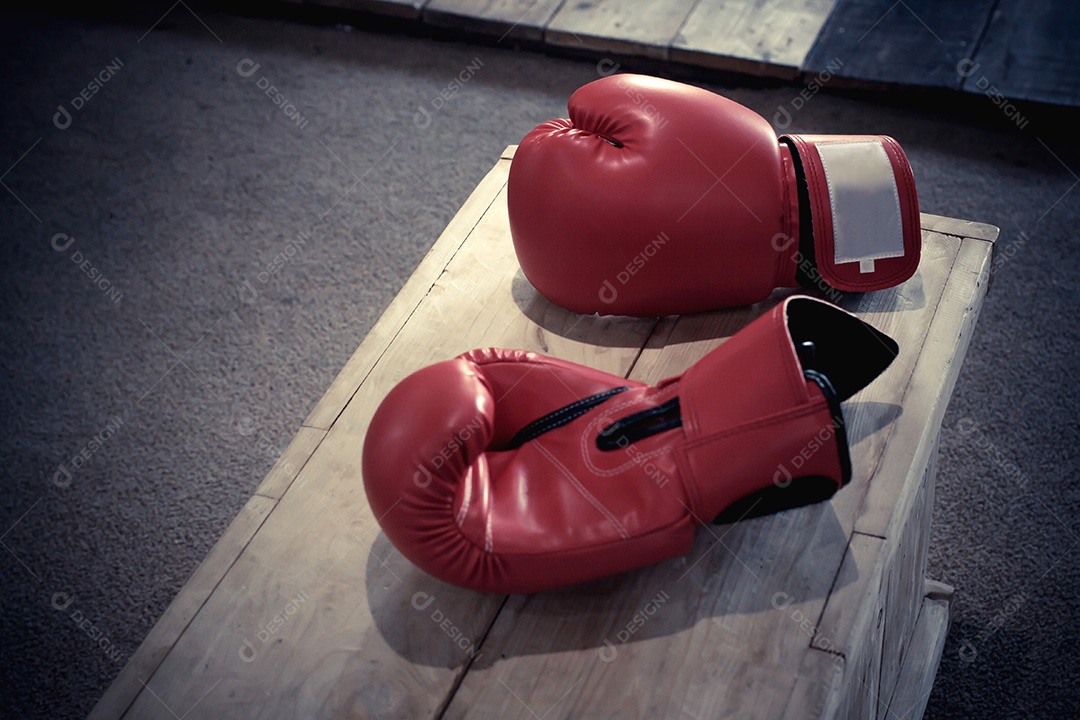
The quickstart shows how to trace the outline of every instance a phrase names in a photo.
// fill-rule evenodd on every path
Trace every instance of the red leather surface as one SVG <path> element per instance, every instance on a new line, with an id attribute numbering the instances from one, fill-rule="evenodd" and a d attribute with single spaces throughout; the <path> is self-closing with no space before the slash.
<path id="1" fill-rule="evenodd" d="M 650 76 L 612 75 L 583 86 L 569 98 L 569 118 L 542 123 L 521 141 L 511 164 L 508 187 L 508 208 L 513 243 L 524 274 L 541 294 L 575 312 L 648 316 L 686 313 L 754 303 L 767 297 L 775 287 L 795 287 L 800 233 L 798 182 L 787 143 L 778 141 L 769 123 L 750 109 L 700 88 Z M 886 137 L 886 150 L 895 172 L 904 220 L 905 257 L 878 261 L 875 273 L 863 274 L 858 263 L 834 264 L 827 182 L 812 143 L 830 136 L 785 136 L 800 153 L 809 192 L 815 248 L 813 259 L 825 281 L 840 290 L 865 291 L 889 287 L 909 278 L 918 265 L 921 242 L 918 203 L 911 168 L 899 144 Z"/>
<path id="2" fill-rule="evenodd" d="M 423 369 L 407 377 L 388 394 L 371 421 L 363 451 L 363 479 L 372 510 L 390 540 L 418 567 L 450 583 L 490 592 L 534 592 L 613 574 L 686 552 L 692 544 L 695 523 L 709 521 L 734 501 L 772 484 L 778 471 L 817 437 L 820 445 L 801 470 L 842 482 L 840 455 L 828 405 L 817 384 L 805 380 L 786 324 L 789 299 L 741 331 L 685 372 L 651 387 L 572 363 L 524 351 L 489 349 L 474 351 Z M 616 420 L 679 397 L 684 424 L 608 451 L 597 448 L 596 436 Z M 595 393 L 622 386 L 630 387 L 565 424 L 509 450 L 506 444 L 522 427 L 555 410 Z M 847 313 L 803 297 L 839 316 Z"/>
<path id="3" fill-rule="evenodd" d="M 544 122 L 519 143 L 509 174 L 508 201 L 512 236 L 522 271 L 539 292 L 558 304 L 581 313 L 663 315 L 754 303 L 770 295 L 779 275 L 777 252 L 771 246 L 775 234 L 798 237 L 798 223 L 777 138 L 765 118 L 728 99 L 689 85 L 638 75 L 613 75 L 585 85 L 569 98 L 569 118 Z"/>

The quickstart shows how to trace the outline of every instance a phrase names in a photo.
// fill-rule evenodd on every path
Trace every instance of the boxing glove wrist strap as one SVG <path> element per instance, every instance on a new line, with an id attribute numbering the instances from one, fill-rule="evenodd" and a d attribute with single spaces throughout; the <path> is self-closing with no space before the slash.
<path id="1" fill-rule="evenodd" d="M 910 165 L 898 143 L 885 136 L 832 136 L 788 135 L 780 139 L 791 147 L 798 183 L 801 231 L 797 278 L 800 286 L 821 288 L 823 283 L 844 291 L 870 291 L 897 284 L 912 275 L 918 263 L 921 238 L 917 197 Z"/>

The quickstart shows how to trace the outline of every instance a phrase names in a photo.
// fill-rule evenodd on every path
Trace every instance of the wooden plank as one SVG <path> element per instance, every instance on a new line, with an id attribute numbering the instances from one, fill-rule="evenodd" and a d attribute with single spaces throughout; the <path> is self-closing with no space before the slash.
<path id="1" fill-rule="evenodd" d="M 878 622 L 868 627 L 866 636 L 859 639 L 859 648 L 844 679 L 840 684 L 838 691 L 843 699 L 838 712 L 831 716 L 839 720 L 850 718 L 858 718 L 869 720 L 885 717 L 881 710 L 879 700 L 882 657 L 881 649 L 887 624 L 884 620 L 883 607 L 878 604 L 870 606 L 876 611 Z"/>
<path id="2" fill-rule="evenodd" d="M 924 714 L 949 629 L 952 588 L 928 582 L 928 594 L 924 597 L 916 626 L 911 638 L 910 650 L 889 703 L 889 717 L 916 720 Z"/>
<path id="3" fill-rule="evenodd" d="M 846 660 L 842 656 L 812 648 L 803 655 L 802 662 L 792 682 L 792 689 L 787 708 L 781 717 L 785 720 L 792 720 L 806 718 L 840 718 L 836 713 L 840 697 L 837 689 L 845 672 Z"/>
<path id="4" fill-rule="evenodd" d="M 380 533 L 363 499 L 358 459 L 346 459 L 342 442 L 337 453 L 318 452 L 305 471 L 314 474 L 304 488 L 320 488 L 320 492 L 289 492 L 151 678 L 126 717 L 166 719 L 181 716 L 197 705 L 204 717 L 284 718 L 289 717 L 334 717 L 411 718 L 432 717 L 471 657 L 456 641 L 465 637 L 469 647 L 479 643 L 489 617 L 498 609 L 501 598 L 453 589 L 421 574 L 399 556 Z M 453 638 L 438 626 L 445 618 L 454 629 Z M 351 484 L 333 471 L 353 475 Z"/>
<path id="5" fill-rule="evenodd" d="M 834 77 L 829 85 L 901 85 L 925 87 L 958 88 L 961 78 L 957 70 L 958 63 L 969 56 L 982 34 L 996 0 L 975 0 L 971 2 L 938 2 L 934 0 L 909 0 L 905 3 L 886 0 L 839 0 L 808 56 L 803 69 L 807 75 L 816 75 L 829 69 Z"/>
<path id="6" fill-rule="evenodd" d="M 757 526 L 752 532 L 723 534 L 725 528 L 716 528 L 719 541 L 703 531 L 690 554 L 645 570 L 550 593 L 511 597 L 485 642 L 484 656 L 473 665 L 447 710 L 445 718 L 542 716 L 546 718 L 709 717 L 784 718 L 796 698 L 817 697 L 820 705 L 832 684 L 838 658 L 814 651 L 816 671 L 799 670 L 810 640 L 803 603 L 796 600 L 779 612 L 773 606 L 775 593 L 765 578 L 759 583 L 751 573 L 763 573 L 771 562 L 789 569 L 799 554 L 798 540 L 761 556 L 757 549 L 771 545 L 779 532 L 791 540 L 800 537 L 790 514 L 744 524 Z M 809 540 L 809 553 L 832 539 L 825 533 Z M 742 566 L 742 557 L 754 567 Z"/>
<path id="7" fill-rule="evenodd" d="M 941 294 L 925 343 L 917 354 L 918 362 L 911 374 L 911 392 L 903 395 L 903 415 L 897 420 L 858 519 L 854 539 L 862 535 L 882 538 L 876 567 L 867 581 L 871 589 L 877 585 L 883 595 L 878 601 L 852 599 L 850 591 L 832 594 L 822 619 L 823 631 L 835 639 L 841 652 L 850 653 L 864 644 L 869 628 L 880 628 L 883 632 L 875 652 L 880 663 L 880 677 L 874 679 L 874 695 L 883 700 L 891 697 L 919 607 L 922 578 L 925 568 L 936 457 L 936 440 L 943 411 L 953 388 L 985 290 L 991 244 L 924 232 L 924 239 L 934 239 L 957 248 L 946 285 Z M 885 707 L 849 707 L 844 712 L 860 717 L 884 714 Z M 867 668 L 872 659 L 850 663 L 853 669 Z"/>
<path id="8" fill-rule="evenodd" d="M 143 683 L 154 674 L 162 661 L 217 586 L 274 507 L 274 500 L 256 495 L 248 501 L 223 535 L 189 579 L 90 713 L 88 720 L 110 720 L 123 716 L 136 697 L 143 689 Z"/>
<path id="9" fill-rule="evenodd" d="M 540 2 L 536 0 L 430 0 L 423 12 L 424 21 L 429 24 L 498 37 L 500 41 L 506 38 L 538 42 L 542 40 L 544 31 L 560 4 L 559 0 Z"/>
<path id="10" fill-rule="evenodd" d="M 424 263 L 409 284 L 422 298 L 398 298 L 413 307 L 327 434 L 264 525 L 162 663 L 130 709 L 131 718 L 180 716 L 198 702 L 202 713 L 227 715 L 237 707 L 253 718 L 326 716 L 433 717 L 449 698 L 502 603 L 502 597 L 466 591 L 440 583 L 404 561 L 383 536 L 367 504 L 360 475 L 360 446 L 372 413 L 388 391 L 407 373 L 474 347 L 493 345 L 536 350 L 626 375 L 656 321 L 577 315 L 553 306 L 521 279 L 509 238 L 504 187 L 487 184 L 492 199 L 474 196 L 478 204 L 488 208 L 443 269 Z"/>
<path id="11" fill-rule="evenodd" d="M 1036 4 L 1019 0 L 1001 0 L 996 7 L 985 35 L 974 58 L 974 65 L 965 66 L 962 89 L 967 92 L 990 95 L 991 97 L 1020 99 L 1074 106 L 1080 105 L 1080 35 L 1076 32 L 1080 24 L 1080 5 L 1073 0 L 1045 0 Z M 1020 115 L 1012 117 L 1022 128 L 1025 118 Z"/>
<path id="12" fill-rule="evenodd" d="M 884 543 L 881 538 L 853 533 L 834 585 L 814 634 L 813 647 L 834 653 L 844 658 L 844 676 L 837 686 L 838 706 L 826 717 L 847 718 L 874 718 L 877 714 L 877 704 L 874 699 L 878 693 L 880 678 L 881 649 L 884 633 L 884 598 L 881 592 L 882 580 L 881 551 Z"/>
<path id="13" fill-rule="evenodd" d="M 856 536 L 875 536 L 883 538 L 876 569 L 868 583 L 880 582 L 881 602 L 856 601 L 842 591 L 831 596 L 821 623 L 826 633 L 832 633 L 840 644 L 841 651 L 850 652 L 849 646 L 859 645 L 870 627 L 883 622 L 883 632 L 877 652 L 880 656 L 880 675 L 874 693 L 881 702 L 892 696 L 898 681 L 901 662 L 906 658 L 921 600 L 913 591 L 920 588 L 925 567 L 936 463 L 936 441 L 942 415 L 953 388 L 985 291 L 991 248 L 986 242 L 961 242 L 926 342 L 913 373 L 912 386 L 920 388 L 918 393 L 905 394 L 903 418 L 918 417 L 918 423 L 901 432 L 897 429 L 880 461 L 883 469 L 875 478 L 856 525 Z M 886 707 L 847 708 L 852 717 L 885 714 Z M 952 237 L 931 233 L 945 242 L 958 242 Z"/>
<path id="14" fill-rule="evenodd" d="M 998 239 L 1000 228 L 992 225 L 935 215 L 926 213 L 921 213 L 921 225 L 923 232 L 931 231 L 963 238 L 969 238 L 978 239 L 993 243 Z"/>
<path id="15" fill-rule="evenodd" d="M 461 245 L 494 200 L 498 189 L 505 185 L 516 144 L 506 148 L 496 165 L 477 186 L 451 221 L 406 283 L 348 361 L 303 424 L 317 428 L 328 429 L 393 339 L 404 325 L 433 284 L 434 280 Z"/>
<path id="16" fill-rule="evenodd" d="M 406 19 L 418 19 L 425 4 L 426 0 L 305 0 L 306 3 L 324 7 L 371 13 Z"/>
<path id="17" fill-rule="evenodd" d="M 485 658 L 472 666 L 447 709 L 447 717 L 459 717 L 468 712 L 484 717 L 501 717 L 529 709 L 538 715 L 550 711 L 552 717 L 661 716 L 685 713 L 705 717 L 725 712 L 734 717 L 783 717 L 793 692 L 791 672 L 757 674 L 757 668 L 788 667 L 811 651 L 811 640 L 834 582 L 848 581 L 837 573 L 847 552 L 848 539 L 891 434 L 921 428 L 919 413 L 895 412 L 906 395 L 925 392 L 914 373 L 961 245 L 959 239 L 927 232 L 924 241 L 924 259 L 915 278 L 894 290 L 845 298 L 845 304 L 897 339 L 903 351 L 887 372 L 844 407 L 853 449 L 854 480 L 829 502 L 786 513 L 700 530 L 692 553 L 611 580 L 527 598 L 510 597 L 484 643 Z M 663 340 L 649 340 L 630 377 L 650 383 L 679 372 L 785 296 L 777 292 L 768 302 L 752 307 L 672 318 L 656 327 Z M 874 626 L 857 639 L 869 644 L 862 679 L 875 688 L 879 680 L 883 626 Z M 643 612 L 649 620 L 624 643 L 618 640 Z M 881 558 L 870 561 L 879 579 L 874 598 L 880 596 Z M 663 595 L 663 607 L 650 615 L 646 610 Z M 662 687 L 661 694 L 644 689 Z"/>
<path id="18" fill-rule="evenodd" d="M 884 716 L 887 710 L 887 702 L 894 692 L 902 665 L 907 659 L 911 637 L 922 605 L 932 511 L 934 477 L 936 473 L 937 450 L 935 445 L 931 460 L 912 506 L 911 512 L 899 535 L 886 540 L 884 580 L 885 612 L 884 633 L 881 646 L 881 673 L 877 697 L 878 713 Z"/>
<path id="19" fill-rule="evenodd" d="M 276 499 L 280 499 L 302 469 L 326 434 L 325 430 L 305 426 L 301 428 L 263 481 L 256 490 L 254 494 Z"/>
<path id="20" fill-rule="evenodd" d="M 804 64 L 814 42 L 838 0 L 772 0 L 766 3 L 755 0 L 701 0 L 693 9 L 672 42 L 670 56 L 674 61 L 731 71 L 790 79 L 795 78 Z"/>
<path id="21" fill-rule="evenodd" d="M 911 510 L 911 504 L 936 447 L 936 438 L 980 312 L 986 289 L 992 246 L 981 242 L 961 242 L 955 238 L 934 234 L 944 242 L 955 242 L 959 247 L 938 311 L 933 315 L 929 341 L 919 355 L 915 375 L 915 386 L 920 391 L 904 398 L 902 421 L 910 416 L 919 418 L 917 425 L 906 424 L 907 432 L 896 432 L 881 460 L 882 467 L 865 499 L 856 527 L 859 532 L 888 538 L 897 536 Z"/>
<path id="22" fill-rule="evenodd" d="M 697 0 L 636 0 L 632 3 L 621 0 L 586 0 L 579 2 L 565 2 L 550 21 L 543 39 L 548 44 L 580 50 L 667 59 L 670 45 Z"/>
<path id="23" fill-rule="evenodd" d="M 868 613 L 864 619 L 860 617 L 862 607 L 871 599 L 880 595 L 880 572 L 875 576 L 876 567 L 884 542 L 882 538 L 865 535 L 857 532 L 852 535 L 827 603 L 818 623 L 812 646 L 821 649 L 853 657 L 856 648 L 848 643 L 851 636 L 867 636 L 866 632 L 860 629 L 853 633 L 852 629 L 857 621 L 871 619 L 872 613 Z"/>

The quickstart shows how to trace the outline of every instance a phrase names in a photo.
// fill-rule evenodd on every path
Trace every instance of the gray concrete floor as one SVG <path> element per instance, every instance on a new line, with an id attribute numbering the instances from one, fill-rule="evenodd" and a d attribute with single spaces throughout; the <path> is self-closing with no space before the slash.
<path id="1" fill-rule="evenodd" d="M 0 708 L 5 718 L 79 717 L 88 712 L 270 467 L 310 409 L 498 153 L 541 121 L 564 114 L 568 94 L 597 76 L 596 63 L 394 34 L 189 11 L 179 3 L 149 32 L 166 8 L 144 7 L 94 19 L 6 16 L 2 28 L 4 134 L 0 137 L 2 305 L 0 564 L 2 570 Z M 954 622 L 927 715 L 932 718 L 1080 716 L 1078 683 L 1077 342 L 1080 204 L 1078 148 L 1054 125 L 1076 117 L 1031 107 L 1022 130 L 987 97 L 957 101 L 888 95 L 852 96 L 824 91 L 793 113 L 793 131 L 889 133 L 900 140 L 912 159 L 924 211 L 997 224 L 1002 230 L 993 285 L 944 424 L 929 575 L 957 587 Z M 745 87 L 710 85 L 772 119 L 780 106 L 790 108 L 801 86 Z M 431 104 L 460 71 L 481 61 L 473 79 L 436 111 Z M 258 86 L 265 76 L 303 117 L 290 119 Z M 414 121 L 419 106 L 431 109 L 430 124 Z M 266 270 L 280 253 L 289 257 L 276 272 Z M 103 73 L 112 76 L 94 92 L 90 80 Z"/>

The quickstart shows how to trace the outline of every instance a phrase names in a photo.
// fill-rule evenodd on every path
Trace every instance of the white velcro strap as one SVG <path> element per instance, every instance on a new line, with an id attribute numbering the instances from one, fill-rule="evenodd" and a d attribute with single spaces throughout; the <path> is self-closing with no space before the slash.
<path id="1" fill-rule="evenodd" d="M 904 240 L 900 205 L 893 168 L 882 144 L 877 140 L 851 142 L 819 143 L 817 147 L 827 179 L 832 216 L 835 264 L 859 262 L 862 272 L 872 272 L 874 260 L 904 256 Z"/>

